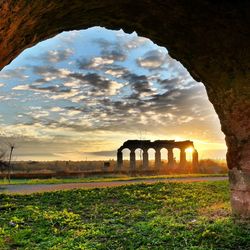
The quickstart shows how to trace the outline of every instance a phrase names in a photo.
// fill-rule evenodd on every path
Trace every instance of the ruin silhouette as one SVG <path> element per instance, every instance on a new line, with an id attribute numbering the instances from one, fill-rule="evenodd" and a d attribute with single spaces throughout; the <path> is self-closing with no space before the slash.
<path id="1" fill-rule="evenodd" d="M 148 150 L 152 148 L 155 150 L 155 168 L 159 170 L 163 167 L 161 159 L 161 149 L 165 148 L 168 152 L 168 160 L 167 167 L 172 168 L 174 165 L 174 158 L 173 149 L 178 148 L 180 151 L 180 158 L 179 167 L 185 168 L 187 162 L 186 158 L 186 154 L 185 150 L 188 148 L 193 148 L 192 157 L 192 165 L 194 170 L 196 170 L 198 166 L 198 151 L 194 147 L 194 143 L 189 140 L 184 141 L 166 140 L 157 140 L 152 142 L 149 140 L 126 140 L 123 144 L 117 151 L 117 171 L 121 170 L 123 166 L 123 154 L 122 150 L 126 149 L 130 149 L 130 171 L 136 171 L 136 156 L 135 151 L 140 148 L 143 152 L 142 162 L 142 166 L 143 170 L 147 170 L 149 166 L 149 161 Z"/>

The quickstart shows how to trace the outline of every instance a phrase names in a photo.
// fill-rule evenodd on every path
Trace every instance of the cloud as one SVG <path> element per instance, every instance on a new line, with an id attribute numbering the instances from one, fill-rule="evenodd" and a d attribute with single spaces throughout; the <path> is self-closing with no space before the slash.
<path id="1" fill-rule="evenodd" d="M 165 63 L 166 63 L 167 58 L 166 56 L 166 52 L 165 52 L 161 50 L 157 49 L 158 50 L 152 50 L 147 52 L 141 57 L 137 59 L 137 63 L 140 67 L 147 68 L 152 70 L 153 69 L 159 69 Z"/>
<path id="2" fill-rule="evenodd" d="M 117 78 L 123 78 L 123 76 L 128 75 L 130 73 L 128 69 L 123 67 L 119 67 L 119 66 L 117 67 L 110 67 L 106 69 L 105 74 L 110 75 Z"/>
<path id="3" fill-rule="evenodd" d="M 29 85 L 29 89 L 43 92 L 58 93 L 69 93 L 73 90 L 70 89 L 72 88 L 66 87 L 63 85 L 46 86 L 45 88 L 45 86 L 41 87 L 33 85 Z"/>
<path id="4" fill-rule="evenodd" d="M 183 80 L 178 77 L 174 77 L 174 78 L 161 79 L 157 79 L 157 81 L 161 86 L 163 89 L 170 90 L 174 89 L 178 87 L 179 87 L 179 86 L 181 82 Z"/>
<path id="5" fill-rule="evenodd" d="M 50 113 L 48 111 L 42 110 L 38 110 L 30 112 L 29 112 L 26 114 L 32 116 L 32 118 L 37 119 L 41 118 L 42 117 L 48 117 Z"/>
<path id="6" fill-rule="evenodd" d="M 89 60 L 88 60 L 84 58 L 77 60 L 77 64 L 79 68 L 80 69 L 84 70 L 91 69 L 100 70 L 106 68 L 104 67 L 108 67 L 118 61 L 125 61 L 126 57 L 126 56 L 122 51 L 112 50 L 110 51 L 102 51 L 101 56 L 94 57 Z"/>
<path id="7" fill-rule="evenodd" d="M 90 155 L 99 156 L 114 157 L 116 156 L 117 152 L 116 150 L 111 150 L 113 151 L 103 151 L 89 152 L 83 152 Z"/>
<path id="8" fill-rule="evenodd" d="M 114 64 L 116 62 L 122 62 L 126 60 L 127 56 L 127 54 L 122 45 L 116 41 L 109 41 L 105 39 L 101 38 L 97 39 L 93 39 L 92 42 L 97 44 L 100 48 L 100 56 L 96 56 L 90 59 L 82 58 L 76 61 L 79 68 L 80 69 L 85 69 L 83 70 L 90 69 L 94 69 L 99 70 L 103 68 L 108 65 Z"/>
<path id="9" fill-rule="evenodd" d="M 38 57 L 35 58 L 41 60 L 42 60 L 46 63 L 56 63 L 61 62 L 66 60 L 71 56 L 73 55 L 74 51 L 71 49 L 68 48 L 59 50 L 53 50 L 47 51 L 47 52 L 42 54 Z"/>
<path id="10" fill-rule="evenodd" d="M 92 86 L 92 87 L 89 93 L 91 93 L 91 95 L 99 96 L 102 95 L 113 95 L 118 94 L 119 88 L 120 90 L 123 86 L 123 84 L 117 82 L 104 77 L 99 75 L 95 73 L 82 74 L 76 73 L 72 73 L 68 76 L 75 78 L 79 80 L 81 80 L 81 84 L 89 85 Z"/>
<path id="11" fill-rule="evenodd" d="M 81 114 L 83 112 L 80 110 L 70 110 L 65 113 L 66 116 L 71 116 L 69 117 L 74 116 Z"/>
<path id="12" fill-rule="evenodd" d="M 79 69 L 99 69 L 103 68 L 104 65 L 109 65 L 114 63 L 114 60 L 112 58 L 102 57 L 95 57 L 88 61 L 86 59 L 78 60 L 77 62 Z"/>
<path id="13" fill-rule="evenodd" d="M 55 95 L 51 95 L 49 98 L 53 100 L 64 99 L 62 100 L 67 100 L 67 99 L 69 100 L 73 98 L 79 94 L 79 91 L 75 89 L 71 89 L 70 91 L 58 91 L 54 93 L 56 93 Z"/>
<path id="14" fill-rule="evenodd" d="M 29 85 L 18 85 L 14 87 L 13 86 L 12 90 L 29 90 L 29 88 L 30 90 Z"/>
<path id="15" fill-rule="evenodd" d="M 48 97 L 53 100 L 60 99 L 65 99 L 77 102 L 76 106 L 67 107 L 54 109 L 55 112 L 62 112 L 60 120 L 51 119 L 45 116 L 38 115 L 33 117 L 33 122 L 29 125 L 37 123 L 56 128 L 66 128 L 79 133 L 85 131 L 103 130 L 108 131 L 130 131 L 134 127 L 149 126 L 156 129 L 167 124 L 170 126 L 190 123 L 196 117 L 202 118 L 199 106 L 199 103 L 195 108 L 192 99 L 196 98 L 195 92 L 199 91 L 200 85 L 198 84 L 196 90 L 193 85 L 191 88 L 183 88 L 184 84 L 179 78 L 173 79 L 160 79 L 157 81 L 163 88 L 157 90 L 149 79 L 159 79 L 151 76 L 133 74 L 121 67 L 119 73 L 126 82 L 123 84 L 109 79 L 96 73 L 90 73 L 86 74 L 78 73 L 68 73 L 67 77 L 64 81 L 77 81 L 78 89 L 66 88 L 62 85 L 48 86 L 24 85 L 24 87 L 17 87 L 15 88 L 43 92 L 53 94 Z M 126 86 L 125 95 L 115 99 L 108 98 L 116 95 L 125 86 Z M 131 85 L 125 85 L 129 82 Z M 84 123 L 80 120 L 84 119 Z"/>
<path id="16" fill-rule="evenodd" d="M 104 48 L 101 52 L 102 57 L 105 58 L 115 61 L 125 61 L 127 57 L 127 54 L 126 54 L 121 46 L 116 46 L 118 45 L 114 46 L 114 48 L 110 49 L 105 49 L 104 51 Z"/>
<path id="17" fill-rule="evenodd" d="M 125 73 L 123 76 L 124 79 L 130 84 L 127 84 L 131 87 L 132 93 L 129 98 L 130 99 L 137 99 L 139 100 L 144 97 L 150 96 L 156 93 L 155 90 L 156 90 L 153 85 L 153 83 L 151 83 L 146 75 L 139 75 L 132 73 Z"/>
<path id="18" fill-rule="evenodd" d="M 131 38 L 127 38 L 127 36 L 124 40 L 123 46 L 128 50 L 131 50 L 136 49 L 140 47 L 143 47 L 145 44 L 150 42 L 151 41 L 147 38 L 137 36 L 137 34 L 135 33 L 133 33 Z"/>
<path id="19" fill-rule="evenodd" d="M 101 50 L 101 54 L 103 58 L 111 59 L 115 61 L 123 61 L 127 58 L 127 54 L 124 48 L 123 43 L 122 41 L 117 40 L 113 41 L 104 39 L 102 38 L 98 38 L 100 39 L 93 39 L 92 41 L 97 44 L 98 44 Z"/>
<path id="20" fill-rule="evenodd" d="M 67 32 L 63 32 L 56 36 L 58 39 L 58 44 L 61 44 L 65 46 L 73 46 L 75 41 L 79 39 L 80 39 L 81 31 L 79 30 L 72 30 L 74 31 Z"/>
<path id="21" fill-rule="evenodd" d="M 50 66 L 38 66 L 36 65 L 31 67 L 33 71 L 34 74 L 36 75 L 45 77 L 45 81 L 49 81 L 54 80 L 57 78 L 62 78 L 60 79 L 66 78 L 70 73 L 71 72 L 67 69 L 61 68 L 57 68 Z"/>
<path id="22" fill-rule="evenodd" d="M 114 43 L 111 41 L 104 38 L 94 38 L 96 39 L 92 39 L 92 42 L 97 44 L 103 49 L 107 49 L 112 46 L 113 46 Z"/>
<path id="23" fill-rule="evenodd" d="M 18 67 L 14 68 L 16 69 L 5 69 L 1 71 L 0 72 L 0 78 L 7 79 L 14 79 L 12 78 L 18 79 L 22 79 L 20 80 L 26 79 L 30 76 L 26 75 L 25 76 L 25 72 L 27 68 L 22 66 Z"/>
<path id="24" fill-rule="evenodd" d="M 60 112 L 64 111 L 64 109 L 60 107 L 54 107 L 50 108 L 50 111 L 53 112 Z"/>
<path id="25" fill-rule="evenodd" d="M 71 88 L 63 86 L 63 85 L 45 86 L 39 87 L 41 86 L 31 85 L 19 85 L 12 88 L 14 90 L 33 90 L 41 92 L 59 93 L 69 93 L 71 92 Z"/>

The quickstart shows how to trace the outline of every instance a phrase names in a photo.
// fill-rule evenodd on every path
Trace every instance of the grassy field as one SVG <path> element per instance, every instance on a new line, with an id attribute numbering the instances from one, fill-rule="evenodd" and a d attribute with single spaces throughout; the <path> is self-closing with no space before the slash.
<path id="1" fill-rule="evenodd" d="M 118 175 L 98 176 L 91 177 L 77 178 L 59 178 L 37 179 L 12 179 L 10 183 L 15 185 L 18 184 L 50 184 L 69 183 L 90 182 L 99 182 L 106 181 L 104 182 L 117 181 L 139 180 L 152 179 L 162 179 L 171 178 L 175 178 L 202 177 L 212 177 L 227 176 L 227 174 L 179 174 L 177 175 L 166 175 L 144 176 L 138 176 L 134 177 Z M 0 185 L 5 185 L 9 184 L 8 180 L 6 179 L 0 179 Z"/>
<path id="2" fill-rule="evenodd" d="M 225 180 L 215 182 L 193 183 L 161 183 L 150 185 L 143 184 L 101 189 L 64 191 L 24 196 L 0 195 L 0 209 L 1 213 L 0 222 L 0 250 L 13 249 L 41 250 L 52 249 L 56 250 L 65 249 L 104 249 L 153 249 L 157 250 L 166 249 L 187 249 L 200 250 L 219 249 L 245 250 L 250 249 L 250 227 L 235 225 L 231 218 L 229 199 L 228 184 Z"/>

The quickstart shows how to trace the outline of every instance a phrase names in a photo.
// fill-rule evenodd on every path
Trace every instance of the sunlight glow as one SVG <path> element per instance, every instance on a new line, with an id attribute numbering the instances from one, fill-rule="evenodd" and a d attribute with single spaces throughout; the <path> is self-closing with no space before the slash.
<path id="1" fill-rule="evenodd" d="M 193 153 L 193 150 L 195 150 L 191 147 L 187 148 L 185 151 L 188 153 Z"/>

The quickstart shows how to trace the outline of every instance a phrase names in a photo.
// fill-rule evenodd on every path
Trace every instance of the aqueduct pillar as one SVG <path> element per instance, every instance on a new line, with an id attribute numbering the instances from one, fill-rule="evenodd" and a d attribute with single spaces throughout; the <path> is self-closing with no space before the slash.
<path id="1" fill-rule="evenodd" d="M 130 154 L 130 169 L 131 171 L 135 171 L 136 169 L 136 159 L 135 150 L 133 149 L 131 149 Z"/>
<path id="2" fill-rule="evenodd" d="M 117 153 L 117 169 L 120 170 L 123 166 L 123 154 L 121 150 L 118 150 Z"/>
<path id="3" fill-rule="evenodd" d="M 169 167 L 173 167 L 174 165 L 174 159 L 173 148 L 168 148 L 168 165 Z"/>
<path id="4" fill-rule="evenodd" d="M 149 150 L 145 149 L 143 151 L 143 168 L 144 170 L 148 169 L 149 163 L 148 151 Z"/>
<path id="5" fill-rule="evenodd" d="M 160 169 L 161 167 L 161 153 L 160 148 L 156 148 L 155 151 L 155 165 L 156 169 Z"/>

